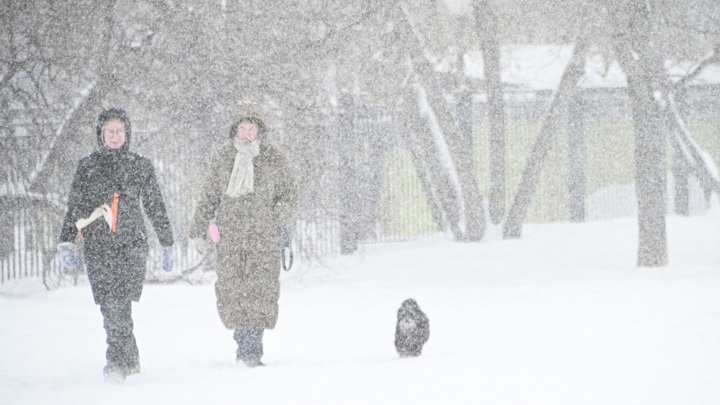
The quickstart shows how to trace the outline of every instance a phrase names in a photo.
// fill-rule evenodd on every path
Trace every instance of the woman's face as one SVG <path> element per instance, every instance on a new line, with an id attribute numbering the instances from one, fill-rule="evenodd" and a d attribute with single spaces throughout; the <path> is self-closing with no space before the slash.
<path id="1" fill-rule="evenodd" d="M 126 136 L 124 123 L 122 121 L 115 119 L 116 120 L 111 120 L 106 123 L 103 128 L 103 140 L 106 146 L 111 149 L 114 150 L 121 148 L 124 144 L 126 140 Z"/>
<path id="2" fill-rule="evenodd" d="M 243 141 L 247 143 L 253 142 L 257 137 L 259 130 L 258 126 L 252 123 L 248 122 L 243 122 L 238 125 L 237 130 L 237 137 Z"/>

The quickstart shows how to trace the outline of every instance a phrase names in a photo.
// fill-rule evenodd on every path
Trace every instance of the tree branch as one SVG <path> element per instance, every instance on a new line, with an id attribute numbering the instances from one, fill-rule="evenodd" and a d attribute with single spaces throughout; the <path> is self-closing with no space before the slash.
<path id="1" fill-rule="evenodd" d="M 706 67 L 712 64 L 720 61 L 720 44 L 717 44 L 711 53 L 704 58 L 695 65 L 686 76 L 677 81 L 670 86 L 669 91 L 676 91 L 683 87 L 688 83 L 698 76 Z"/>

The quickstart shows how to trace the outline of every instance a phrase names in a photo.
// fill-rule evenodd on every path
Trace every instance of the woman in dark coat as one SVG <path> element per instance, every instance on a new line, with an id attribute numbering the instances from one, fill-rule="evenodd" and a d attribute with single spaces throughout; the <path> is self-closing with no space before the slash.
<path id="1" fill-rule="evenodd" d="M 221 147 L 213 158 L 196 213 L 190 235 L 196 244 L 201 245 L 209 232 L 217 247 L 217 278 L 216 287 L 217 309 L 224 326 L 233 330 L 238 346 L 236 359 L 251 367 L 262 365 L 263 346 L 262 341 L 264 330 L 275 328 L 279 311 L 281 244 L 281 226 L 290 224 L 296 210 L 296 185 L 284 155 L 268 142 L 265 116 L 260 106 L 251 102 L 244 102 L 239 105 L 231 126 L 228 143 Z"/>
<path id="2" fill-rule="evenodd" d="M 173 235 L 159 186 L 150 160 L 130 151 L 131 123 L 125 111 L 118 109 L 106 109 L 99 115 L 96 131 L 99 149 L 80 161 L 73 179 L 68 200 L 68 205 L 60 236 L 59 253 L 64 266 L 74 269 L 78 264 L 77 248 L 74 242 L 79 235 L 84 241 L 84 253 L 88 276 L 95 302 L 100 307 L 107 336 L 107 363 L 103 372 L 108 380 L 122 379 L 140 371 L 138 348 L 133 332 L 131 302 L 139 300 L 142 291 L 148 253 L 147 234 L 141 206 L 149 218 L 163 248 L 163 269 L 171 272 L 174 262 Z"/>

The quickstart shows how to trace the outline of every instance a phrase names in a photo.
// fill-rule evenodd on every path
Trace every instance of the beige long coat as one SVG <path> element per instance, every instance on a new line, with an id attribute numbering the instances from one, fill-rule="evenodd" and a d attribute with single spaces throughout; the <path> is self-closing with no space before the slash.
<path id="1" fill-rule="evenodd" d="M 276 324 L 279 310 L 278 303 L 280 291 L 281 251 L 281 226 L 289 224 L 295 214 L 297 199 L 297 193 L 294 177 L 288 166 L 286 159 L 281 152 L 261 139 L 260 154 L 254 158 L 254 192 L 237 198 L 225 194 L 237 151 L 230 143 L 219 150 L 212 160 L 211 170 L 206 180 L 190 233 L 190 237 L 206 237 L 209 224 L 214 219 L 221 233 L 221 239 L 217 247 L 217 279 L 216 286 L 217 308 L 223 324 L 229 329 L 253 327 L 272 330 Z"/>

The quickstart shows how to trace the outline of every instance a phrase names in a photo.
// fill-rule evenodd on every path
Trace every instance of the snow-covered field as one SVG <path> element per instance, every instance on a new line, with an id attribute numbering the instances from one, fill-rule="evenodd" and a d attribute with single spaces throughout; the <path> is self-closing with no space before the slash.
<path id="1" fill-rule="evenodd" d="M 0 404 L 110 405 L 115 404 L 513 404 L 720 404 L 720 209 L 690 218 L 669 217 L 669 266 L 657 269 L 636 268 L 637 233 L 635 220 L 627 219 L 581 224 L 526 225 L 521 240 L 503 241 L 494 228 L 481 244 L 458 244 L 443 235 L 412 242 L 365 246 L 357 255 L 329 260 L 324 267 L 295 269 L 284 275 L 280 319 L 276 329 L 265 334 L 265 368 L 250 369 L 235 364 L 233 334 L 223 328 L 216 314 L 212 285 L 148 285 L 134 311 L 136 334 L 141 354 L 142 374 L 129 377 L 124 384 L 106 384 L 102 376 L 105 347 L 101 316 L 86 284 L 48 292 L 38 289 L 20 296 L 13 285 L 0 286 L 0 305 Z M 393 348 L 395 313 L 402 300 L 413 296 L 430 318 L 431 336 L 421 358 L 400 360 Z"/>

